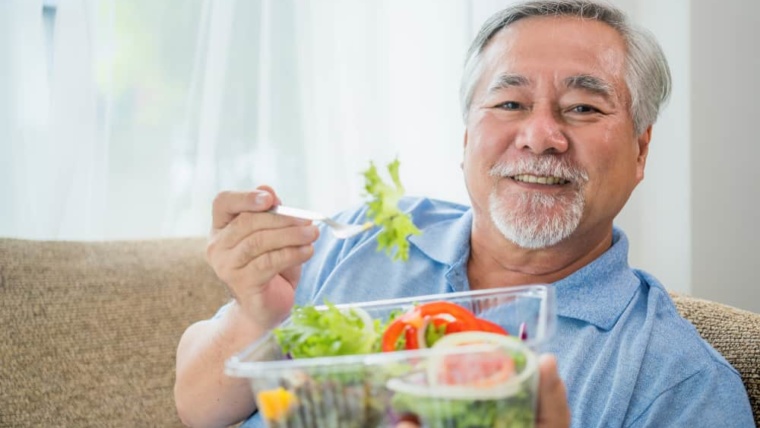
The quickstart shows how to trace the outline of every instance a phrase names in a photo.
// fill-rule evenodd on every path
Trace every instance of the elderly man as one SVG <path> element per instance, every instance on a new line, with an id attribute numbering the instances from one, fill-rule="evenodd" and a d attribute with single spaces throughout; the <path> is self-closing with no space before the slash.
<path id="1" fill-rule="evenodd" d="M 223 361 L 284 318 L 295 302 L 324 301 L 343 302 L 549 282 L 555 285 L 559 317 L 556 335 L 549 345 L 567 389 L 567 401 L 552 358 L 543 362 L 539 404 L 541 426 L 610 427 L 754 426 L 747 396 L 737 372 L 678 315 L 663 286 L 653 276 L 627 267 L 627 236 L 612 223 L 643 176 L 653 125 L 671 86 L 667 63 L 657 42 L 611 6 L 580 0 L 541 0 L 512 6 L 489 19 L 475 39 L 468 55 L 462 82 L 462 101 L 465 124 L 463 169 L 472 207 L 426 199 L 404 199 L 401 204 L 424 234 L 412 237 L 408 263 L 395 263 L 366 242 L 375 239 L 371 232 L 349 240 L 337 241 L 307 222 L 264 212 L 279 202 L 273 190 L 267 187 L 244 193 L 221 193 L 214 203 L 214 233 L 208 248 L 209 261 L 236 298 L 213 319 L 196 323 L 186 331 L 178 348 L 176 398 L 179 413 L 189 425 L 224 425 L 250 417 L 245 426 L 259 426 L 252 394 L 245 382 L 223 376 Z M 361 209 L 338 216 L 343 221 L 360 222 L 366 213 Z"/>

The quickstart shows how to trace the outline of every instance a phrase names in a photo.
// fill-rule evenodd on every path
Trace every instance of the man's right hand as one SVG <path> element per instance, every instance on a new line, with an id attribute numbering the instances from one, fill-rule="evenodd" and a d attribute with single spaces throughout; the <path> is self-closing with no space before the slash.
<path id="1" fill-rule="evenodd" d="M 255 402 L 249 383 L 244 379 L 226 376 L 224 372 L 225 361 L 258 338 L 288 315 L 294 303 L 295 289 L 300 277 L 302 263 L 309 259 L 313 253 L 312 243 L 318 238 L 318 229 L 309 222 L 266 212 L 279 201 L 273 190 L 265 186 L 250 192 L 222 192 L 216 198 L 213 205 L 213 223 L 211 236 L 207 249 L 207 259 L 220 279 L 227 284 L 234 300 L 220 316 L 192 324 L 183 335 L 177 348 L 176 367 L 175 398 L 178 414 L 185 424 L 191 426 L 228 426 L 245 418 L 255 410 Z"/>
<path id="2" fill-rule="evenodd" d="M 300 277 L 301 265 L 313 255 L 313 242 L 318 238 L 318 229 L 310 221 L 297 219 L 266 212 L 279 202 L 274 191 L 270 187 L 263 186 L 252 192 L 225 192 L 218 194 L 213 204 L 213 224 L 211 236 L 207 249 L 207 259 L 219 278 L 225 282 L 243 313 L 256 324 L 264 328 L 271 328 L 286 317 L 293 305 L 295 290 Z"/>

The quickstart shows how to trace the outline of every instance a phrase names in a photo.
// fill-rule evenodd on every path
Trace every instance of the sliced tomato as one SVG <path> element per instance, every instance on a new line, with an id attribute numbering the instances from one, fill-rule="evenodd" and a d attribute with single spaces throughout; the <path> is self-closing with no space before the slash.
<path id="1" fill-rule="evenodd" d="M 391 322 L 383 334 L 381 341 L 381 350 L 384 352 L 391 352 L 406 349 L 418 349 L 419 345 L 417 337 L 417 328 L 424 328 L 424 321 L 421 317 L 418 322 L 417 318 L 405 319 L 405 314 Z M 403 346 L 399 345 L 400 339 L 404 337 Z"/>
<path id="2" fill-rule="evenodd" d="M 440 301 L 423 304 L 415 308 L 419 312 L 422 317 L 446 314 L 452 316 L 453 318 L 462 322 L 466 325 L 473 326 L 477 324 L 477 318 L 472 312 L 463 307 L 453 303 L 444 301 Z"/>
<path id="3" fill-rule="evenodd" d="M 503 352 L 452 355 L 444 356 L 438 381 L 443 384 L 452 385 L 464 385 L 476 387 L 485 387 L 504 382 L 515 375 L 515 362 L 511 357 Z"/>
<path id="4" fill-rule="evenodd" d="M 407 325 L 403 320 L 401 316 L 389 324 L 382 336 L 381 348 L 383 352 L 390 352 L 397 351 L 396 345 L 401 335 L 405 333 L 405 329 Z"/>
<path id="5" fill-rule="evenodd" d="M 437 327 L 445 326 L 445 333 L 449 334 L 457 332 L 467 331 L 468 325 L 461 321 L 440 315 L 436 315 L 430 320 L 433 325 Z"/>
<path id="6" fill-rule="evenodd" d="M 449 334 L 458 332 L 469 331 L 469 326 L 466 324 L 460 321 L 451 321 L 453 322 L 449 322 L 446 326 L 446 333 Z"/>
<path id="7" fill-rule="evenodd" d="M 504 328 L 499 325 L 495 323 L 485 319 L 480 318 L 478 319 L 479 327 L 480 331 L 496 333 L 506 335 L 510 334 Z"/>
<path id="8" fill-rule="evenodd" d="M 501 334 L 479 331 L 477 332 L 465 332 L 445 336 L 434 345 L 432 349 L 441 349 L 482 344 L 490 344 L 495 345 L 494 349 L 482 349 L 475 352 L 444 354 L 433 358 L 431 364 L 427 368 L 428 379 L 435 384 L 466 387 L 479 389 L 488 388 L 507 382 L 518 373 L 515 356 L 523 353 L 524 345 L 519 339 Z"/>
<path id="9" fill-rule="evenodd" d="M 405 327 L 406 348 L 407 350 L 414 349 L 418 349 L 419 347 L 417 331 L 418 329 L 410 324 Z"/>
<path id="10" fill-rule="evenodd" d="M 474 314 L 462 307 L 450 302 L 441 301 L 422 304 L 413 308 L 393 321 L 386 329 L 382 338 L 381 348 L 383 352 L 390 352 L 398 350 L 397 344 L 401 335 L 405 335 L 406 341 L 405 349 L 418 349 L 420 344 L 417 338 L 417 330 L 424 327 L 426 320 L 439 319 L 439 323 L 447 321 L 451 324 L 456 323 L 446 330 L 447 334 L 451 332 L 476 330 L 478 325 L 477 319 Z"/>
<path id="11" fill-rule="evenodd" d="M 441 337 L 449 334 L 467 331 L 472 331 L 473 326 L 447 315 L 437 315 L 429 318 L 428 329 L 435 328 L 438 333 L 430 336 L 426 335 L 427 340 L 425 344 L 428 347 L 432 346 Z M 442 332 L 442 336 L 439 334 Z"/>
<path id="12" fill-rule="evenodd" d="M 471 311 L 455 303 L 444 301 L 437 301 L 423 304 L 417 306 L 395 319 L 386 329 L 382 338 L 381 348 L 383 352 L 390 352 L 400 350 L 399 342 L 405 342 L 403 349 L 418 349 L 420 345 L 428 346 L 433 344 L 420 344 L 418 332 L 430 323 L 436 327 L 446 326 L 445 334 L 472 331 L 480 331 L 497 333 L 507 335 L 507 331 L 495 323 L 476 317 Z"/>

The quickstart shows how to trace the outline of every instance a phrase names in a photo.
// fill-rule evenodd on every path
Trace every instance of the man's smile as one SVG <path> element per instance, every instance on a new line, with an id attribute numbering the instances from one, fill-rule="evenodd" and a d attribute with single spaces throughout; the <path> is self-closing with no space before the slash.
<path id="1" fill-rule="evenodd" d="M 520 175 L 511 176 L 510 178 L 516 181 L 521 182 L 534 184 L 557 185 L 562 185 L 570 183 L 570 181 L 559 177 L 551 176 L 540 176 L 528 174 L 518 174 Z"/>

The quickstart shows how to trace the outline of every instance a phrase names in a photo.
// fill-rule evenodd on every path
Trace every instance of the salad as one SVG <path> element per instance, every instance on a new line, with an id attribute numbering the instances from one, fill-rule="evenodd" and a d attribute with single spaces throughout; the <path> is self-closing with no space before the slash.
<path id="1" fill-rule="evenodd" d="M 375 318 L 360 306 L 340 308 L 328 303 L 324 307 L 296 306 L 290 320 L 273 331 L 272 336 L 284 357 L 294 364 L 300 361 L 336 361 L 328 357 L 346 357 L 342 364 L 319 364 L 321 370 L 293 371 L 288 381 L 273 388 L 258 389 L 256 396 L 260 413 L 270 427 L 323 426 L 348 427 L 381 427 L 402 420 L 413 420 L 427 427 L 531 427 L 534 423 L 536 378 L 535 356 L 518 337 L 512 336 L 500 325 L 478 316 L 463 306 L 447 301 L 432 301 L 411 306 L 405 310 L 395 309 Z M 380 358 L 381 363 L 371 363 L 373 357 Z"/>
<path id="2" fill-rule="evenodd" d="M 527 352 L 519 341 L 512 337 L 490 332 L 464 332 L 449 335 L 436 342 L 432 349 L 468 346 L 468 352 L 436 355 L 427 364 L 425 377 L 415 373 L 404 377 L 390 379 L 387 383 L 388 389 L 393 392 L 391 406 L 401 417 L 423 423 L 425 427 L 457 427 L 461 428 L 494 427 L 527 428 L 535 425 L 535 399 L 537 384 L 528 382 L 531 376 L 535 377 L 535 355 Z M 481 348 L 473 347 L 480 343 Z"/>

